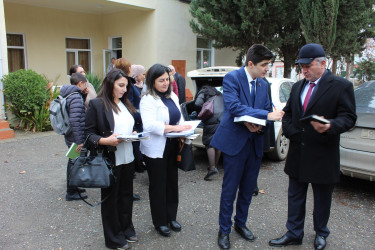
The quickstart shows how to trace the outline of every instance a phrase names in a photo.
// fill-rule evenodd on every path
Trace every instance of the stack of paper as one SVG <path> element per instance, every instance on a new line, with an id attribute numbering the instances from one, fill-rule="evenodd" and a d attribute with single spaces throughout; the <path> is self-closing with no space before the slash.
<path id="1" fill-rule="evenodd" d="M 118 134 L 117 139 L 121 139 L 127 141 L 137 141 L 146 140 L 150 139 L 149 133 L 147 132 L 141 132 L 141 133 L 126 135 L 119 135 Z"/>

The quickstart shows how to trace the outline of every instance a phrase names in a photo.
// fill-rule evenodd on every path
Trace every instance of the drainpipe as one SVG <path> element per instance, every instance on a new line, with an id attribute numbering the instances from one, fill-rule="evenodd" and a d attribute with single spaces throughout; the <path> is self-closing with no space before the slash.
<path id="1" fill-rule="evenodd" d="M 3 0 L 0 0 L 0 79 L 4 76 L 3 75 L 8 73 L 8 69 L 7 64 L 8 64 L 7 55 L 6 34 L 5 22 L 4 7 Z M 5 103 L 3 91 L 3 82 L 0 80 L 0 102 L 1 108 L 0 115 L 0 119 L 6 119 L 5 109 L 4 105 Z"/>

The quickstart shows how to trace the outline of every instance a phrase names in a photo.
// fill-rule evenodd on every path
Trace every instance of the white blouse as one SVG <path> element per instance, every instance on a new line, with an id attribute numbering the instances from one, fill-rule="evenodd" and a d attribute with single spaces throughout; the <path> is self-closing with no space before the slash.
<path id="1" fill-rule="evenodd" d="M 121 134 L 128 135 L 132 134 L 134 125 L 134 119 L 124 104 L 121 101 L 118 105 L 120 110 L 117 115 L 113 110 L 114 122 L 114 134 Z M 117 145 L 117 149 L 115 152 L 116 166 L 129 163 L 135 160 L 134 159 L 132 143 L 123 141 Z"/>

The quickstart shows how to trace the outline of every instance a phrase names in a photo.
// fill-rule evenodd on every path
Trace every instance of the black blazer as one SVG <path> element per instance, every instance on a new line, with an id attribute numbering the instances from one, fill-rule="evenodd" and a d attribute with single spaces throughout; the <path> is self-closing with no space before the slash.
<path id="1" fill-rule="evenodd" d="M 282 126 L 283 132 L 286 137 L 290 139 L 290 146 L 284 170 L 286 174 L 303 182 L 326 184 L 335 183 L 339 181 L 339 169 L 340 165 L 339 146 L 340 134 L 348 130 L 354 126 L 356 121 L 355 104 L 353 84 L 345 79 L 340 77 L 335 76 L 328 70 L 320 80 L 317 90 L 312 96 L 304 114 L 300 97 L 302 90 L 306 82 L 305 78 L 298 82 L 292 88 L 290 97 L 284 109 L 285 113 Z M 311 124 L 299 121 L 302 116 L 307 116 L 313 114 L 323 116 L 331 122 L 331 128 L 326 132 L 321 134 L 315 131 Z"/>
<path id="2" fill-rule="evenodd" d="M 115 157 L 114 151 L 115 152 L 117 147 L 109 146 L 99 146 L 98 142 L 100 138 L 104 137 L 108 137 L 113 134 L 114 126 L 114 119 L 113 115 L 112 110 L 106 111 L 103 101 L 99 98 L 95 98 L 90 100 L 86 113 L 85 130 L 85 134 L 86 138 L 90 133 L 91 135 L 89 139 L 90 150 L 101 148 L 103 149 L 103 155 L 109 157 L 114 163 Z"/>

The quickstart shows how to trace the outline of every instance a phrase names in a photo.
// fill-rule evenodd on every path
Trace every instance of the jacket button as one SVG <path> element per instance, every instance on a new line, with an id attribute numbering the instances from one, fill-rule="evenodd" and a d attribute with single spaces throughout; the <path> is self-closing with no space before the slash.
<path id="1" fill-rule="evenodd" d="M 304 143 L 302 141 L 301 145 L 304 146 Z"/>
<path id="2" fill-rule="evenodd" d="M 302 130 L 303 133 L 305 131 L 303 127 Z"/>

